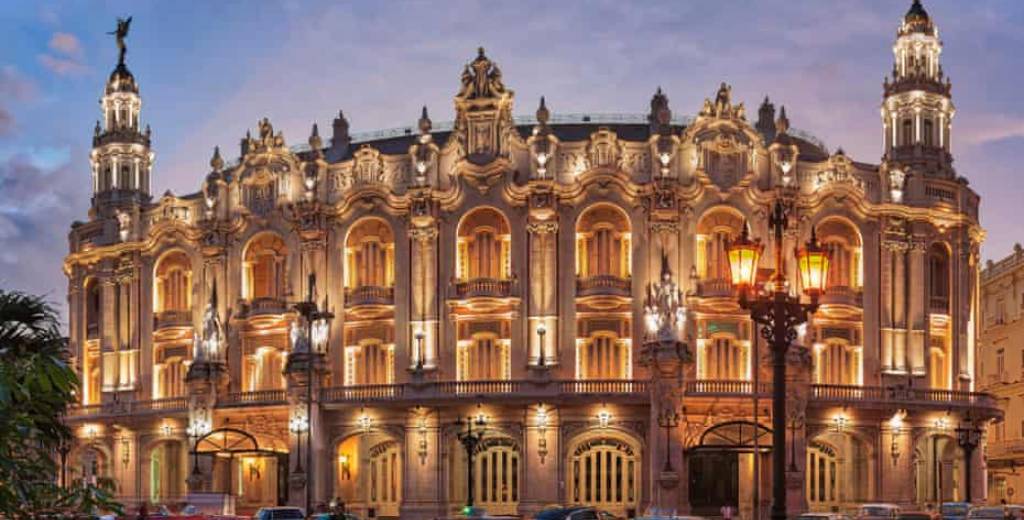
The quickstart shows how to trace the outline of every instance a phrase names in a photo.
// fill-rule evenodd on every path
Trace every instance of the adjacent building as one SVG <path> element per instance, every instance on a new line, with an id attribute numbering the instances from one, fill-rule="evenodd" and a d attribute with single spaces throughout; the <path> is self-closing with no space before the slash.
<path id="1" fill-rule="evenodd" d="M 1019 493 L 1024 493 L 1024 479 L 1019 468 L 1024 468 L 1024 390 L 1024 292 L 1024 249 L 1017 243 L 1013 253 L 997 262 L 989 261 L 982 271 L 980 280 L 981 330 L 978 351 L 978 387 L 996 398 L 1004 414 L 1004 421 L 992 425 L 987 451 L 991 502 L 997 502 L 1004 499 L 1011 503 L 1020 501 Z"/>
<path id="2" fill-rule="evenodd" d="M 941 45 L 936 25 L 917 0 L 898 24 L 892 69 L 881 94 L 882 160 L 859 161 L 794 128 L 767 98 L 750 113 L 725 83 L 689 117 L 675 115 L 660 88 L 643 116 L 553 115 L 542 98 L 532 117 L 515 116 L 515 94 L 483 48 L 463 69 L 454 98 L 454 123 L 435 124 L 424 107 L 414 127 L 354 135 L 340 111 L 324 140 L 315 124 L 304 144 L 293 145 L 264 118 L 241 141 L 234 160 L 217 148 L 196 193 L 152 195 L 150 130 L 142 124 L 140 84 L 121 60 L 105 85 L 92 155 L 93 202 L 87 221 L 72 224 L 66 261 L 71 347 L 83 384 L 79 405 L 68 416 L 78 437 L 67 463 L 78 477 L 112 476 L 127 503 L 222 502 L 239 512 L 274 503 L 317 504 L 336 498 L 366 517 L 435 518 L 461 510 L 471 488 L 477 505 L 492 513 L 526 515 L 554 504 L 591 504 L 627 516 L 654 506 L 710 515 L 729 503 L 749 517 L 757 506 L 767 516 L 770 484 L 770 377 L 764 345 L 732 290 L 725 247 L 745 229 L 787 252 L 815 234 L 832 254 L 828 290 L 791 351 L 788 430 L 790 511 L 825 510 L 871 501 L 923 504 L 986 497 L 983 439 L 1001 413 L 990 395 L 976 393 L 975 352 L 979 315 L 979 198 L 953 167 L 951 84 L 940 64 Z M 677 350 L 665 350 L 646 328 L 650 316 L 681 294 Z M 791 206 L 790 229 L 780 246 L 769 242 L 769 212 L 777 198 Z M 463 441 L 471 430 L 477 434 L 470 471 Z M 766 254 L 758 273 L 765 281 L 776 266 Z"/>

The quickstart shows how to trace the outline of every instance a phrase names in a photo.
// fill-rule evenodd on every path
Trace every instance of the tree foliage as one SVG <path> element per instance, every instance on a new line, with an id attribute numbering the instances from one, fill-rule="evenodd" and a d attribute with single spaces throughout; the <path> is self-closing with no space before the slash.
<path id="1" fill-rule="evenodd" d="M 0 518 L 21 519 L 48 517 L 69 517 L 106 510 L 120 511 L 120 506 L 113 502 L 113 482 L 79 483 L 61 489 L 56 479 L 59 469 L 55 457 L 59 449 L 71 442 L 71 432 L 62 419 L 67 409 L 73 401 L 79 382 L 68 361 L 67 339 L 61 334 L 58 316 L 54 309 L 39 297 L 0 289 Z"/>

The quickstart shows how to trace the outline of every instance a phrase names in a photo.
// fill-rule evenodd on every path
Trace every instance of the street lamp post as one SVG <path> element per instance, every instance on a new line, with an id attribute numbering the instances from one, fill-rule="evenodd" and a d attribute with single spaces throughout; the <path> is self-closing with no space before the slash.
<path id="1" fill-rule="evenodd" d="M 477 512 L 475 510 L 474 504 L 475 500 L 474 493 L 474 463 L 476 452 L 485 435 L 485 420 L 482 415 L 475 418 L 469 417 L 465 421 L 461 418 L 454 424 L 460 428 L 465 426 L 466 430 L 457 433 L 457 438 L 463 446 L 466 451 L 467 459 L 467 500 L 462 512 L 466 516 L 475 516 Z M 474 424 L 478 429 L 474 430 Z"/>
<path id="2" fill-rule="evenodd" d="M 424 362 L 425 354 L 424 345 L 425 333 L 421 330 L 417 330 L 414 335 L 417 346 L 417 354 L 416 371 L 421 373 L 424 368 Z"/>
<path id="3" fill-rule="evenodd" d="M 965 472 L 966 488 L 965 499 L 969 504 L 972 500 L 972 491 L 971 487 L 972 471 L 971 467 L 973 452 L 979 446 L 981 439 L 981 430 L 973 420 L 968 415 L 966 427 L 962 424 L 955 429 L 956 435 L 958 445 L 963 449 L 965 460 Z"/>
<path id="4" fill-rule="evenodd" d="M 825 286 L 829 260 L 827 253 L 817 242 L 813 227 L 811 239 L 796 253 L 802 288 L 810 298 L 810 303 L 801 303 L 799 296 L 791 295 L 783 267 L 783 235 L 788 225 L 789 209 L 776 199 L 769 221 L 775 241 L 775 273 L 763 291 L 756 291 L 757 264 L 764 247 L 759 241 L 750 240 L 745 224 L 739 239 L 727 245 L 732 280 L 739 293 L 739 305 L 749 311 L 753 322 L 762 326 L 761 335 L 768 342 L 771 352 L 773 379 L 772 410 L 772 482 L 773 502 L 771 510 L 771 520 L 786 520 L 786 506 L 786 354 L 790 345 L 797 337 L 797 326 L 808 321 L 809 316 L 818 308 L 818 297 Z"/>
<path id="5" fill-rule="evenodd" d="M 305 343 L 306 399 L 305 416 L 297 421 L 295 427 L 302 430 L 306 433 L 307 440 L 306 467 L 313 468 L 311 438 L 312 430 L 310 422 L 312 414 L 313 388 L 313 372 L 314 358 L 321 360 L 325 357 L 329 342 L 330 321 L 335 317 L 329 312 L 326 296 L 322 310 L 315 301 L 316 287 L 316 274 L 311 272 L 308 276 L 308 290 L 306 299 L 295 304 L 294 309 L 302 319 L 304 327 Z M 305 511 L 309 513 L 312 502 L 312 486 L 307 477 L 305 484 Z M 296 469 L 297 474 L 302 472 L 301 459 L 301 431 L 297 432 L 299 452 L 299 462 Z M 303 353 L 293 344 L 292 355 L 288 357 L 290 363 L 297 353 Z M 304 426 L 298 422 L 304 422 Z"/>
<path id="6" fill-rule="evenodd" d="M 538 335 L 539 341 L 539 350 L 538 367 L 542 367 L 542 368 L 546 366 L 546 357 L 544 339 L 546 332 L 546 327 L 544 323 L 540 323 L 536 330 Z"/>
<path id="7" fill-rule="evenodd" d="M 665 462 L 663 472 L 668 473 L 674 471 L 671 462 L 671 450 L 670 437 L 672 429 L 678 427 L 680 420 L 680 414 L 670 409 L 664 409 L 659 413 L 658 420 L 658 425 L 665 430 Z"/>

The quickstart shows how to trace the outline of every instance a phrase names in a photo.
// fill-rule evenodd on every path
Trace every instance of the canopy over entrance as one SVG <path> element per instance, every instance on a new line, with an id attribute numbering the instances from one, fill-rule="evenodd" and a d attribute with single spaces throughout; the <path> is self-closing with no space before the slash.
<path id="1" fill-rule="evenodd" d="M 228 509 L 234 512 L 236 502 L 238 508 L 245 510 L 259 506 L 280 505 L 287 503 L 289 455 L 284 449 L 273 446 L 273 438 L 268 446 L 262 446 L 255 435 L 237 428 L 225 427 L 213 430 L 197 439 L 192 446 L 195 471 L 199 471 L 199 455 L 209 457 L 209 469 L 213 478 L 212 489 L 222 489 L 229 505 Z"/>

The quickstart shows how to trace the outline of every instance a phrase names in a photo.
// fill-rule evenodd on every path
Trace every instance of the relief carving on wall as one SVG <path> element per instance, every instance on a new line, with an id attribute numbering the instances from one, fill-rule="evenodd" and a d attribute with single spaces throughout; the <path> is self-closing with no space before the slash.
<path id="1" fill-rule="evenodd" d="M 616 133 L 606 128 L 602 128 L 590 135 L 590 141 L 587 146 L 587 155 L 589 158 L 589 163 L 594 167 L 614 168 L 618 170 L 621 166 L 620 162 L 623 155 L 623 145 L 619 142 Z"/>

